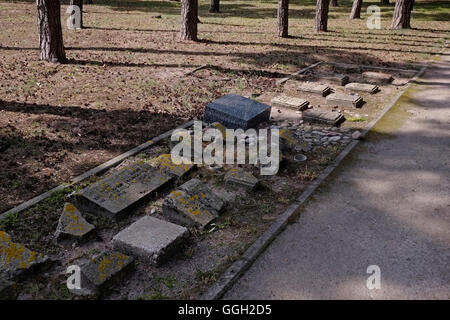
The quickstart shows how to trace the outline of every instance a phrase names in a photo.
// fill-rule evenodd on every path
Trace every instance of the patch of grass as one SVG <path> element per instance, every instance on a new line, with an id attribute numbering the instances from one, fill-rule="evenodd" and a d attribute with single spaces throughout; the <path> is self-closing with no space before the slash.
<path id="1" fill-rule="evenodd" d="M 215 282 L 216 281 L 218 276 L 218 272 L 215 270 L 210 270 L 204 271 L 198 270 L 196 274 L 195 279 L 200 285 L 208 285 Z"/>
<path id="2" fill-rule="evenodd" d="M 369 120 L 365 117 L 346 117 L 346 121 L 353 122 L 363 122 Z"/>

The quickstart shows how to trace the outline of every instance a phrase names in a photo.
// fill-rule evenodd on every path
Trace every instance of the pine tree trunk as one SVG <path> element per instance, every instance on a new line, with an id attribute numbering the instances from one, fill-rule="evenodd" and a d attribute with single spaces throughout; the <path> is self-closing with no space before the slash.
<path id="1" fill-rule="evenodd" d="M 410 18 L 414 0 L 396 0 L 395 5 L 394 14 L 392 22 L 391 29 L 398 29 L 411 28 L 410 23 Z"/>
<path id="2" fill-rule="evenodd" d="M 330 2 L 330 6 L 333 7 L 337 7 L 338 5 L 338 0 L 331 0 Z"/>
<path id="3" fill-rule="evenodd" d="M 278 0 L 278 14 L 277 12 L 278 20 L 278 36 L 281 37 L 288 37 L 288 18 L 289 4 L 289 0 Z"/>
<path id="4" fill-rule="evenodd" d="M 182 19 L 181 23 L 181 27 L 180 40 L 188 40 L 197 41 L 197 34 L 198 12 L 198 0 L 182 0 L 181 19 Z"/>
<path id="5" fill-rule="evenodd" d="M 80 28 L 83 28 L 83 0 L 70 0 L 70 5 L 78 6 L 80 9 L 80 18 L 79 16 L 80 22 Z"/>
<path id="6" fill-rule="evenodd" d="M 220 11 L 220 0 L 211 0 L 211 2 L 209 12 L 212 13 L 219 13 Z"/>
<path id="7" fill-rule="evenodd" d="M 89 4 L 93 4 L 93 0 L 86 0 L 86 2 L 84 3 Z"/>
<path id="8" fill-rule="evenodd" d="M 360 14 L 362 5 L 362 0 L 354 0 L 353 2 L 352 9 L 350 15 L 350 19 L 358 19 L 360 18 Z"/>
<path id="9" fill-rule="evenodd" d="M 384 5 L 389 5 L 389 0 L 381 0 L 381 4 Z"/>
<path id="10" fill-rule="evenodd" d="M 40 53 L 40 58 L 38 59 L 56 63 L 62 63 L 67 61 L 64 50 L 62 32 L 61 23 L 60 4 L 60 0 L 37 0 L 38 26 Z"/>
<path id="11" fill-rule="evenodd" d="M 317 0 L 316 12 L 315 23 L 315 31 L 318 32 L 324 31 L 325 32 L 327 31 L 327 27 L 328 15 L 329 4 L 330 0 Z"/>

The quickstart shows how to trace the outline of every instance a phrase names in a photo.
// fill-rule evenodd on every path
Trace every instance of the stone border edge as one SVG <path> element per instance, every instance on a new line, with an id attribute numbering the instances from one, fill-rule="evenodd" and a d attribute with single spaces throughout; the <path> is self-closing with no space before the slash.
<path id="1" fill-rule="evenodd" d="M 340 164 L 344 159 L 354 148 L 358 144 L 359 140 L 355 140 L 346 146 L 346 147 L 326 169 L 321 173 L 317 179 L 312 182 L 296 201 L 291 204 L 277 219 L 245 252 L 241 257 L 237 260 L 220 276 L 218 280 L 205 291 L 200 298 L 200 300 L 216 300 L 220 299 L 253 263 L 258 257 L 292 220 L 296 218 L 302 206 L 316 190 Z M 366 135 L 372 128 L 396 103 L 405 92 L 425 71 L 428 65 L 424 64 L 418 72 L 409 80 L 407 85 L 396 95 L 392 99 L 382 111 L 380 115 L 369 123 L 361 132 L 362 137 Z"/>

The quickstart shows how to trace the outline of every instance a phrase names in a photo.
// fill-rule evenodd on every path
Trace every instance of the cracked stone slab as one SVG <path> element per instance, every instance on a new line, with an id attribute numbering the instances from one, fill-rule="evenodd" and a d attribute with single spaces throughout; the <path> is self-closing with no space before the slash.
<path id="1" fill-rule="evenodd" d="M 327 104 L 330 105 L 344 106 L 351 107 L 358 107 L 362 105 L 363 101 L 362 97 L 357 94 L 332 93 L 326 97 Z"/>
<path id="2" fill-rule="evenodd" d="M 294 134 L 291 130 L 285 129 L 279 129 L 279 134 L 281 145 L 282 150 L 286 150 L 294 152 L 298 152 L 302 151 L 307 152 L 311 150 L 311 145 L 306 141 L 302 141 L 298 138 L 296 138 Z"/>
<path id="3" fill-rule="evenodd" d="M 336 74 L 318 74 L 318 77 L 322 80 L 333 83 L 343 86 L 349 82 L 349 77 L 346 75 L 339 74 L 335 73 Z"/>
<path id="4" fill-rule="evenodd" d="M 336 125 L 344 120 L 345 120 L 344 116 L 338 112 L 327 111 L 323 111 L 311 109 L 303 111 L 302 116 L 304 120 L 304 121 L 313 122 L 323 123 L 332 125 Z"/>
<path id="5" fill-rule="evenodd" d="M 66 203 L 64 207 L 58 223 L 57 229 L 55 233 L 55 240 L 60 241 L 66 239 L 82 241 L 87 239 L 92 233 L 95 228 L 95 226 L 87 222 L 82 215 L 80 211 L 76 208 L 74 204 L 70 203 Z"/>
<path id="6" fill-rule="evenodd" d="M 184 183 L 179 188 L 188 194 L 201 202 L 205 205 L 219 212 L 222 210 L 226 203 L 221 197 L 208 188 L 209 187 L 198 179 L 192 179 Z"/>
<path id="7" fill-rule="evenodd" d="M 128 166 L 122 168 L 117 172 L 84 189 L 80 193 L 81 197 L 79 197 L 82 208 L 106 216 L 116 218 L 120 217 L 128 208 L 140 200 L 146 197 L 164 185 L 173 178 L 169 175 L 156 169 L 143 161 L 139 161 Z"/>
<path id="8" fill-rule="evenodd" d="M 156 159 L 155 166 L 156 168 L 165 174 L 178 178 L 182 177 L 185 174 L 191 170 L 194 166 L 193 164 L 181 164 L 177 165 L 172 162 L 171 154 L 162 154 Z"/>
<path id="9" fill-rule="evenodd" d="M 258 182 L 257 178 L 253 176 L 253 174 L 240 168 L 231 168 L 225 175 L 224 179 L 226 182 L 230 182 L 238 185 L 241 186 L 252 189 L 256 186 Z"/>
<path id="10" fill-rule="evenodd" d="M 205 227 L 218 217 L 218 212 L 212 208 L 208 207 L 196 197 L 189 194 L 181 189 L 173 190 L 164 200 L 163 205 L 163 214 L 171 221 L 186 227 L 195 226 L 201 229 Z"/>
<path id="11" fill-rule="evenodd" d="M 349 90 L 356 91 L 367 92 L 373 94 L 379 91 L 379 87 L 376 85 L 371 84 L 357 83 L 353 82 L 345 85 L 345 88 Z"/>
<path id="12" fill-rule="evenodd" d="M 184 227 L 149 216 L 145 216 L 138 220 L 122 231 L 115 235 L 112 241 L 115 249 L 154 265 L 159 265 L 170 257 L 189 236 L 189 231 Z"/>
<path id="13" fill-rule="evenodd" d="M 306 109 L 309 103 L 307 100 L 295 97 L 288 96 L 284 95 L 280 95 L 275 97 L 271 100 L 271 105 L 277 107 L 287 108 L 295 110 L 299 110 L 301 111 Z"/>
<path id="14" fill-rule="evenodd" d="M 393 78 L 391 74 L 383 73 L 381 72 L 367 71 L 362 73 L 363 78 L 367 81 L 372 83 L 387 84 L 392 82 Z"/>
<path id="15" fill-rule="evenodd" d="M 318 94 L 324 97 L 330 93 L 331 93 L 331 88 L 328 86 L 323 84 L 311 82 L 305 82 L 301 84 L 296 88 L 300 91 L 316 94 Z"/>
<path id="16" fill-rule="evenodd" d="M 124 254 L 117 251 L 106 251 L 96 257 L 91 258 L 88 262 L 80 266 L 81 276 L 81 289 L 70 289 L 71 292 L 77 295 L 101 295 L 114 283 L 134 269 L 134 259 Z"/>
<path id="17" fill-rule="evenodd" d="M 13 242 L 10 236 L 5 231 L 0 231 L 0 276 L 7 280 L 22 276 L 25 273 L 33 270 L 49 261 L 48 257 L 27 248 L 21 244 Z"/>

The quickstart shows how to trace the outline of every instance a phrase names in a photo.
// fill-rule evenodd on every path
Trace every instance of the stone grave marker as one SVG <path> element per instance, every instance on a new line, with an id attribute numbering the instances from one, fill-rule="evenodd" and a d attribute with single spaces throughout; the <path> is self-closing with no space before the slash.
<path id="1" fill-rule="evenodd" d="M 253 174 L 240 168 L 231 168 L 225 175 L 224 180 L 231 183 L 247 188 L 252 189 L 256 186 L 258 182 L 257 178 L 253 176 Z"/>
<path id="2" fill-rule="evenodd" d="M 156 190 L 172 179 L 169 175 L 157 170 L 143 161 L 139 161 L 126 167 L 122 168 L 117 172 L 80 191 L 79 203 L 88 211 L 92 211 L 110 217 L 118 218 L 124 213 L 126 209 Z"/>
<path id="3" fill-rule="evenodd" d="M 271 101 L 272 106 L 278 107 L 287 108 L 295 110 L 299 110 L 301 111 L 306 109 L 309 103 L 309 102 L 303 99 L 284 95 L 281 95 L 274 97 Z"/>
<path id="4" fill-rule="evenodd" d="M 203 183 L 198 179 L 192 179 L 184 183 L 179 188 L 188 194 L 201 202 L 205 205 L 219 212 L 223 209 L 226 203 L 222 198 L 209 189 L 207 185 Z"/>
<path id="5" fill-rule="evenodd" d="M 374 94 L 379 91 L 379 87 L 375 85 L 371 84 L 357 83 L 353 82 L 345 85 L 345 88 L 352 91 L 358 91 L 365 92 L 369 93 Z"/>
<path id="6" fill-rule="evenodd" d="M 165 221 L 149 216 L 144 216 L 114 236 L 112 242 L 115 249 L 154 265 L 159 265 L 168 259 L 173 252 L 178 249 L 181 244 L 186 240 L 189 235 L 189 231 L 184 227 Z"/>
<path id="7" fill-rule="evenodd" d="M 92 234 L 95 227 L 91 224 L 87 222 L 81 214 L 79 210 L 71 203 L 66 203 L 64 207 L 58 223 L 57 229 L 55 233 L 55 239 L 58 241 L 65 239 L 76 240 L 81 241 L 85 240 Z"/>
<path id="8" fill-rule="evenodd" d="M 101 295 L 115 282 L 134 269 L 134 260 L 133 258 L 116 251 L 107 251 L 100 254 L 99 256 L 92 258 L 86 263 L 80 266 L 81 276 L 81 289 L 70 289 L 69 291 L 77 295 Z"/>
<path id="9" fill-rule="evenodd" d="M 342 106 L 353 107 L 359 107 L 363 104 L 363 100 L 362 97 L 357 94 L 334 93 L 329 95 L 326 98 L 327 104 L 332 105 Z"/>
<path id="10" fill-rule="evenodd" d="M 234 94 L 229 94 L 210 103 L 206 107 L 204 117 L 204 121 L 209 123 L 218 122 L 228 128 L 235 129 L 241 128 L 245 130 L 249 128 L 255 128 L 261 123 L 269 120 L 271 107 L 251 99 Z"/>
<path id="11" fill-rule="evenodd" d="M 316 94 L 318 94 L 325 97 L 327 95 L 331 92 L 331 88 L 326 85 L 318 83 L 310 82 L 305 82 L 301 84 L 296 88 L 300 91 L 305 92 Z"/>
<path id="12" fill-rule="evenodd" d="M 317 75 L 319 78 L 319 79 L 339 85 L 343 86 L 349 82 L 349 77 L 345 75 L 339 74 L 324 74 L 320 73 Z"/>
<path id="13" fill-rule="evenodd" d="M 304 121 L 311 122 L 323 123 L 331 125 L 336 125 L 345 120 L 344 116 L 338 112 L 327 111 L 323 111 L 319 110 L 310 109 L 308 110 L 307 110 L 302 113 L 302 117 Z"/>
<path id="14" fill-rule="evenodd" d="M 171 158 L 171 154 L 162 154 L 156 159 L 155 166 L 157 169 L 165 174 L 178 178 L 180 178 L 181 177 L 192 169 L 194 165 L 192 164 L 183 164 L 177 165 L 172 162 Z"/>
<path id="15" fill-rule="evenodd" d="M 362 73 L 363 78 L 367 81 L 371 83 L 382 84 L 386 84 L 391 83 L 393 79 L 392 75 L 386 73 L 370 71 L 367 71 Z"/>

